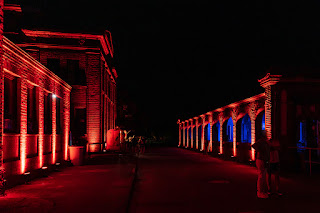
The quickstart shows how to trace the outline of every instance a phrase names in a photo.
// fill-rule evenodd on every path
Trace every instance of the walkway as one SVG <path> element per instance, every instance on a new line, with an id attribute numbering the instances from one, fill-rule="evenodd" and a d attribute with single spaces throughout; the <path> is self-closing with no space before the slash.
<path id="1" fill-rule="evenodd" d="M 272 212 L 313 212 L 318 211 L 320 194 L 319 196 L 320 182 L 316 185 L 308 185 L 301 182 L 286 178 L 282 178 L 282 190 L 286 194 L 280 198 L 275 196 L 266 200 L 256 199 L 256 179 L 257 175 L 256 168 L 229 161 L 224 161 L 187 150 L 175 148 L 158 148 L 147 154 L 140 156 L 138 175 L 138 180 L 136 184 L 131 208 L 131 212 L 137 212 L 141 213 L 148 212 L 185 212 Z"/>
<path id="2" fill-rule="evenodd" d="M 127 205 L 130 191 L 134 174 L 135 160 L 125 156 L 111 155 L 95 155 L 89 163 L 91 165 L 69 167 L 60 172 L 51 173 L 48 178 L 42 178 L 31 182 L 27 185 L 21 185 L 6 191 L 8 196 L 0 198 L 0 212 L 20 213 L 25 212 L 31 213 L 60 212 L 102 212 L 103 209 L 106 212 L 125 212 Z"/>

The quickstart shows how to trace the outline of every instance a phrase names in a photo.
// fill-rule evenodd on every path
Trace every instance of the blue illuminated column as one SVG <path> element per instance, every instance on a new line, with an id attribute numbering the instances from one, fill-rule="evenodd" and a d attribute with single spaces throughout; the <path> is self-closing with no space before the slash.
<path id="1" fill-rule="evenodd" d="M 190 140 L 191 140 L 190 143 L 190 147 L 193 148 L 193 127 L 194 129 L 193 124 L 193 119 L 189 119 L 190 123 L 190 127 L 191 131 L 189 132 L 191 133 Z"/>
<path id="2" fill-rule="evenodd" d="M 205 115 L 201 115 L 202 122 L 201 137 L 201 146 L 200 151 L 203 151 L 204 149 L 204 141 L 205 137 L 204 139 L 205 134 L 204 136 L 205 130 Z"/>
<path id="3" fill-rule="evenodd" d="M 198 146 L 199 137 L 198 139 L 199 136 L 198 135 L 198 126 L 199 122 L 198 121 L 198 117 L 195 118 L 196 122 L 195 120 L 196 124 L 196 128 L 195 126 L 196 130 L 196 149 L 200 148 Z"/>

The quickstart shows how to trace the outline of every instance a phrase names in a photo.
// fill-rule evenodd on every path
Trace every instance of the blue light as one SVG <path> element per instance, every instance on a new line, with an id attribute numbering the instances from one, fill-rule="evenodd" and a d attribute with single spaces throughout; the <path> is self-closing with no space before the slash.
<path id="1" fill-rule="evenodd" d="M 265 130 L 265 113 L 263 113 L 262 120 L 262 130 Z"/>
<path id="2" fill-rule="evenodd" d="M 251 143 L 251 122 L 250 118 L 248 114 L 246 114 L 243 118 L 241 124 L 241 142 L 246 143 Z"/>
<path id="3" fill-rule="evenodd" d="M 228 120 L 226 130 L 227 140 L 228 142 L 232 142 L 233 140 L 233 122 L 231 116 Z"/>
<path id="4" fill-rule="evenodd" d="M 189 138 L 191 141 L 191 126 L 189 129 Z"/>
<path id="5" fill-rule="evenodd" d="M 214 126 L 213 132 L 214 134 L 213 133 L 214 139 L 214 141 L 216 141 L 220 142 L 220 124 L 218 121 Z"/>
<path id="6" fill-rule="evenodd" d="M 209 142 L 210 140 L 210 129 L 211 131 L 210 123 L 207 123 L 209 124 L 205 127 L 207 127 L 206 132 L 206 138 Z"/>

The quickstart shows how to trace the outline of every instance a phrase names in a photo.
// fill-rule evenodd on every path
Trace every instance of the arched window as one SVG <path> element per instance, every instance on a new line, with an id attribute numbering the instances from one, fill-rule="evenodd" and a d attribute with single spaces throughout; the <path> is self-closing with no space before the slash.
<path id="1" fill-rule="evenodd" d="M 227 126 L 226 129 L 227 127 L 226 131 L 227 139 L 228 142 L 232 142 L 233 140 L 233 122 L 231 117 L 230 117 L 227 122 Z"/>
<path id="2" fill-rule="evenodd" d="M 241 124 L 241 142 L 247 143 L 251 143 L 251 122 L 250 118 L 248 114 L 246 114 L 243 118 Z"/>

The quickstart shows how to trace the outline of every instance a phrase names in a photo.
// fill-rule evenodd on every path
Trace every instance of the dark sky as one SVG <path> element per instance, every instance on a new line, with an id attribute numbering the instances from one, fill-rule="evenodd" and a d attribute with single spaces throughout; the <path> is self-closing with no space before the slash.
<path id="1" fill-rule="evenodd" d="M 119 75 L 118 82 L 118 90 L 120 95 L 124 93 L 128 94 L 130 100 L 136 103 L 143 123 L 149 127 L 158 127 L 163 130 L 176 131 L 176 122 L 178 118 L 185 119 L 251 96 L 263 92 L 256 79 L 263 77 L 270 66 L 286 65 L 301 66 L 299 65 L 319 66 L 320 29 L 320 7 L 318 1 L 289 1 L 285 2 L 275 1 L 176 1 L 144 0 L 127 2 L 123 1 L 100 1 L 96 0 L 84 1 L 66 0 L 42 1 L 29 0 L 22 6 L 26 14 L 25 25 L 34 27 L 53 28 L 89 32 L 107 29 L 112 32 L 114 44 L 116 67 Z"/>

